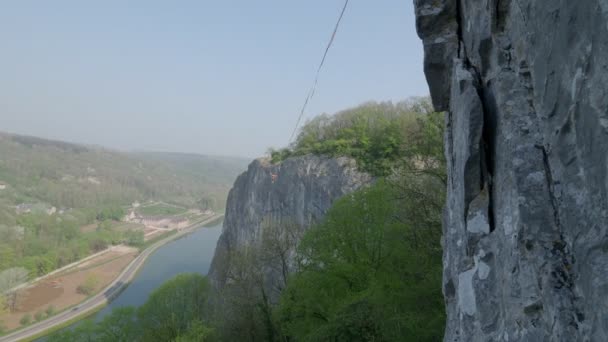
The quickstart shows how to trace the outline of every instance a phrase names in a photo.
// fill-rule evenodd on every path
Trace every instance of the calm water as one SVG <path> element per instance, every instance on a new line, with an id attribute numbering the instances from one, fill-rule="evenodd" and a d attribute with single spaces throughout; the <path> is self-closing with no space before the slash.
<path id="1" fill-rule="evenodd" d="M 149 257 L 144 265 L 136 276 L 126 289 L 106 307 L 95 316 L 97 320 L 111 312 L 113 308 L 128 306 L 139 306 L 144 304 L 151 292 L 168 280 L 180 273 L 189 272 L 194 272 L 206 275 L 210 267 L 217 241 L 221 233 L 221 221 L 199 229 L 192 233 L 170 242 L 162 246 Z"/>
<path id="2" fill-rule="evenodd" d="M 217 241 L 221 233 L 222 222 L 218 221 L 198 229 L 192 233 L 170 242 L 157 249 L 147 260 L 133 280 L 124 291 L 107 306 L 94 316 L 94 320 L 99 320 L 108 314 L 115 308 L 127 306 L 139 306 L 143 304 L 151 293 L 166 281 L 180 273 L 189 272 L 194 272 L 202 274 L 207 274 L 212 260 Z M 78 323 L 65 329 L 74 328 Z"/>

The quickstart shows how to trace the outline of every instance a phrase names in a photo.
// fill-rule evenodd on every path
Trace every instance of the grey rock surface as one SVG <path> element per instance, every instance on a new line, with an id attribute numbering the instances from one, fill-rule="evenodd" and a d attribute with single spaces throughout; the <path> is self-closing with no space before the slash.
<path id="1" fill-rule="evenodd" d="M 227 271 L 231 268 L 229 254 L 237 250 L 243 250 L 251 246 L 259 246 L 262 241 L 262 233 L 264 222 L 295 227 L 303 231 L 322 219 L 335 200 L 373 181 L 370 176 L 357 170 L 355 161 L 344 157 L 336 158 L 308 155 L 288 159 L 278 164 L 272 164 L 266 159 L 256 159 L 249 165 L 248 170 L 239 176 L 229 194 L 227 202 L 223 230 L 217 245 L 209 274 L 210 281 L 216 289 L 222 289 L 227 280 Z M 268 293 L 272 294 L 278 280 L 272 270 L 277 270 L 276 265 L 266 265 Z M 273 173 L 277 177 L 273 183 L 272 177 Z"/>
<path id="2" fill-rule="evenodd" d="M 444 229 L 444 291 L 448 317 L 444 341 L 608 341 L 608 171 L 608 0 L 415 0 L 418 33 L 423 40 L 425 52 L 425 71 L 436 109 L 447 111 L 445 143 L 449 180 Z"/>

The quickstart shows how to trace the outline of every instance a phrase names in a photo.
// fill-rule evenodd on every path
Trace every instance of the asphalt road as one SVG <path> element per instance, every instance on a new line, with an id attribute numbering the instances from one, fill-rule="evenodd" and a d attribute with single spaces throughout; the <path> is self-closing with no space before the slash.
<path id="1" fill-rule="evenodd" d="M 98 294 L 90 298 L 76 306 L 40 322 L 27 327 L 23 329 L 4 336 L 0 337 L 0 342 L 8 342 L 19 341 L 34 336 L 81 315 L 107 303 L 112 298 L 130 282 L 137 271 L 144 263 L 147 258 L 158 248 L 164 244 L 182 235 L 189 233 L 195 228 L 217 219 L 222 215 L 216 215 L 212 217 L 178 233 L 164 239 L 156 243 L 149 247 L 136 257 L 122 272 L 114 281 Z"/>

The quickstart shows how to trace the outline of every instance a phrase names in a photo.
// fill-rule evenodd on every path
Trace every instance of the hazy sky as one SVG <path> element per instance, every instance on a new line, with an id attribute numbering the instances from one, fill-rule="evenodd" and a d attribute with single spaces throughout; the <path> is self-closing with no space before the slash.
<path id="1" fill-rule="evenodd" d="M 128 1 L 124 0 L 84 1 L 43 1 L 15 0 L 1 2 L 0 8 L 0 130 L 129 150 L 160 150 L 254 157 L 264 153 L 268 147 L 286 145 L 344 0 L 305 0 Z M 332 49 L 321 74 L 316 94 L 306 112 L 306 118 L 325 112 L 332 113 L 369 100 L 394 101 L 429 93 L 422 72 L 422 48 L 416 34 L 411 0 L 351 0 Z"/>

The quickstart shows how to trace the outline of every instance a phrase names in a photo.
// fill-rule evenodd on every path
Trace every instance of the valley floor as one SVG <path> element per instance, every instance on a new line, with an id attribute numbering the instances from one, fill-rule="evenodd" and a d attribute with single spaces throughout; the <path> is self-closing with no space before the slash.
<path id="1" fill-rule="evenodd" d="M 145 241 L 148 242 L 161 237 L 165 234 L 176 230 L 178 233 L 161 240 L 139 254 L 139 249 L 123 245 L 117 245 L 85 258 L 80 261 L 62 268 L 22 286 L 17 292 L 17 305 L 14 311 L 0 315 L 0 320 L 7 331 L 13 331 L 24 325 L 22 321 L 24 316 L 30 316 L 32 323 L 36 321 L 37 313 L 41 321 L 49 317 L 47 309 L 52 308 L 51 316 L 55 313 L 64 311 L 81 303 L 92 296 L 78 292 L 78 287 L 89 281 L 94 284 L 91 294 L 100 293 L 119 279 L 124 274 L 127 267 L 132 268 L 137 258 L 139 262 L 134 268 L 135 272 L 151 251 L 175 237 L 186 233 L 203 223 L 215 220 L 220 216 L 214 213 L 208 212 L 207 213 L 190 218 L 188 225 L 183 227 L 175 227 L 175 229 L 167 229 L 149 225 L 144 225 Z"/>
<path id="2" fill-rule="evenodd" d="M 30 315 L 33 321 L 37 312 L 43 313 L 51 306 L 56 312 L 65 310 L 85 300 L 88 296 L 78 292 L 77 288 L 91 277 L 95 280 L 95 290 L 102 289 L 112 282 L 131 261 L 137 256 L 138 249 L 121 245 L 112 247 L 90 259 L 85 260 L 77 265 L 48 277 L 18 291 L 18 307 L 14 312 L 3 315 L 0 319 L 8 330 L 14 330 L 21 325 L 20 321 L 24 315 Z"/>

